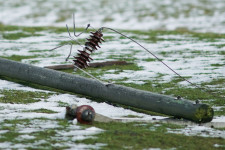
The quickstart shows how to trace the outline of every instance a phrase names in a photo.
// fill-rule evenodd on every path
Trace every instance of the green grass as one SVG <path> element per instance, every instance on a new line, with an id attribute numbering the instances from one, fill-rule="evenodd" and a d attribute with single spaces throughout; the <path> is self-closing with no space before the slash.
<path id="1" fill-rule="evenodd" d="M 178 35 L 190 37 L 193 37 L 193 40 L 199 40 L 207 42 L 214 42 L 218 40 L 219 39 L 223 39 L 225 38 L 225 34 L 209 33 L 199 33 L 187 30 L 175 30 L 171 31 L 165 30 L 151 30 L 146 32 L 146 31 L 135 30 L 129 31 L 131 30 L 122 30 L 122 32 L 129 33 L 131 33 L 139 35 L 146 35 L 149 37 L 143 40 L 147 41 L 152 42 L 154 43 L 158 41 L 165 41 L 165 39 L 164 38 L 160 38 L 156 36 L 163 35 Z M 174 40 L 172 39 L 166 39 L 167 40 Z M 177 39 L 176 40 L 177 42 Z"/>
<path id="2" fill-rule="evenodd" d="M 161 80 L 160 76 L 152 81 L 144 81 L 145 83 L 144 85 L 140 85 L 131 83 L 123 83 L 128 79 L 126 78 L 116 80 L 116 83 L 135 88 L 164 94 L 176 96 L 181 96 L 188 99 L 195 100 L 200 99 L 209 100 L 214 98 L 205 92 L 201 92 L 200 90 L 186 87 L 182 87 L 177 85 L 180 81 L 173 80 L 169 82 L 165 83 L 156 83 Z M 187 36 L 197 38 L 197 40 L 215 41 L 216 40 L 225 38 L 225 34 L 205 33 L 198 33 L 183 29 L 173 30 L 175 31 L 152 30 L 147 32 L 138 30 L 122 30 L 122 32 L 134 34 L 135 38 L 140 40 L 138 37 L 142 35 L 148 35 L 148 38 L 143 40 L 157 41 L 164 40 L 166 39 L 161 39 L 156 36 L 163 35 L 176 35 Z M 126 70 L 131 70 L 135 71 L 142 70 L 142 68 L 133 63 L 133 64 L 122 66 L 114 66 L 99 68 L 89 68 L 85 70 L 97 77 L 99 77 L 107 73 L 108 70 L 114 70 L 113 74 L 118 74 Z M 46 31 L 59 33 L 66 32 L 66 28 L 46 27 L 31 27 L 11 26 L 0 24 L 1 28 L 0 31 L 12 31 L 21 30 L 27 33 L 33 34 L 39 31 Z M 110 55 L 106 58 L 108 59 L 121 60 L 125 60 L 129 62 L 134 62 L 138 60 L 133 56 L 140 50 L 135 50 L 131 52 L 133 53 L 122 55 L 117 54 Z M 41 57 L 36 55 L 30 56 L 25 56 L 13 55 L 7 58 L 13 60 L 20 61 L 23 59 L 28 59 L 32 58 Z M 175 52 L 160 52 L 160 55 L 167 56 L 174 53 L 178 53 L 182 55 L 185 52 L 181 51 Z M 209 52 L 192 50 L 191 53 L 196 54 L 207 55 L 211 55 Z M 220 104 L 224 102 L 217 100 L 213 102 L 208 102 L 211 104 Z M 224 64 L 211 64 L 211 66 L 216 67 L 222 67 Z M 80 71 L 76 73 L 82 76 L 88 77 L 87 75 Z M 144 60 L 149 62 L 156 60 L 152 58 L 148 58 Z M 68 43 L 68 41 L 64 41 L 59 44 L 64 44 Z M 72 73 L 72 70 L 65 70 L 65 72 Z M 82 39 L 78 42 L 84 42 L 85 39 Z M 223 50 L 217 53 L 223 54 Z M 76 31 L 82 31 L 83 29 L 81 28 Z M 108 39 L 112 39 L 112 36 L 109 36 Z M 34 61 L 30 63 L 38 63 Z M 74 30 L 71 27 L 70 31 Z M 39 52 L 37 50 L 33 52 Z M 54 58 L 54 55 L 50 56 Z M 206 86 L 203 83 L 202 86 Z M 224 93 L 223 90 L 221 95 Z"/>
<path id="3" fill-rule="evenodd" d="M 225 115 L 224 111 L 225 113 L 225 107 L 221 108 L 220 110 L 216 111 L 214 111 L 214 115 L 217 116 L 224 116 Z"/>
<path id="4" fill-rule="evenodd" d="M 22 31 L 27 33 L 34 34 L 37 32 L 46 31 L 56 33 L 62 33 L 67 31 L 65 27 L 54 27 L 50 26 L 40 27 L 33 27 L 19 26 L 11 25 L 7 25 L 0 23 L 0 33 L 3 33 L 7 31 L 15 31 L 22 30 Z M 79 32 L 84 30 L 84 28 L 76 28 L 76 31 Z M 70 31 L 73 31 L 73 29 L 70 29 Z"/>
<path id="5" fill-rule="evenodd" d="M 19 61 L 19 62 L 24 59 L 30 59 L 40 57 L 40 55 L 24 56 L 25 55 L 13 55 L 9 56 L 8 57 L 6 56 L 2 56 L 2 58 L 11 59 L 9 60 Z"/>
<path id="6" fill-rule="evenodd" d="M 128 116 L 124 116 L 122 117 L 129 118 L 142 118 L 142 117 L 134 115 L 126 115 Z"/>
<path id="7" fill-rule="evenodd" d="M 21 55 L 15 55 L 7 56 L 3 56 L 1 57 L 7 59 L 21 62 L 22 60 L 27 59 L 42 58 L 47 58 L 51 57 L 53 58 L 61 55 L 57 54 L 53 54 L 43 55 L 44 54 L 40 55 L 38 53 L 38 55 L 36 54 L 34 55 L 27 56 Z M 41 61 L 39 60 L 28 60 L 30 64 L 40 63 L 39 62 Z"/>
<path id="8" fill-rule="evenodd" d="M 207 138 L 196 136 L 187 136 L 179 134 L 166 133 L 170 129 L 177 129 L 184 128 L 184 126 L 180 126 L 168 124 L 134 123 L 101 123 L 95 122 L 93 126 L 106 130 L 93 138 L 77 141 L 76 143 L 92 144 L 99 143 L 103 143 L 107 144 L 101 149 L 144 149 L 153 148 L 170 149 L 174 148 L 179 149 L 222 149 L 225 147 L 219 148 L 215 148 L 214 144 L 224 145 L 225 140 L 221 138 Z M 0 135 L 0 142 L 12 142 L 13 144 L 22 143 L 31 145 L 40 140 L 44 140 L 47 142 L 40 145 L 40 147 L 30 147 L 27 149 L 64 149 L 69 148 L 67 145 L 59 147 L 53 146 L 53 144 L 65 142 L 71 142 L 71 138 L 68 138 L 67 141 L 62 141 L 58 139 L 64 135 L 59 135 L 57 131 L 70 131 L 71 122 L 61 119 L 54 119 L 50 121 L 56 122 L 60 127 L 53 129 L 47 129 L 33 132 L 32 135 L 36 138 L 27 140 L 17 140 L 24 134 L 17 132 L 21 125 L 28 129 L 32 125 L 32 121 L 37 119 L 24 119 L 22 120 L 16 119 L 6 120 L 0 123 L 0 130 L 5 130 L 10 131 Z M 168 82 L 162 82 L 162 77 L 166 74 L 159 74 L 153 80 L 144 80 L 145 84 L 125 83 L 128 79 L 128 78 L 113 80 L 118 84 L 139 89 L 167 95 L 177 96 L 194 101 L 199 100 L 212 106 L 224 106 L 225 102 L 223 98 L 215 97 L 194 87 L 178 85 L 182 80 L 178 78 L 174 78 Z M 182 41 L 178 39 L 166 39 L 159 36 L 164 35 L 175 35 L 189 37 L 187 40 L 196 41 L 212 42 L 223 39 L 225 38 L 225 34 L 205 33 L 198 33 L 190 31 L 186 29 L 179 29 L 173 31 L 153 30 L 149 31 L 129 30 L 122 30 L 121 32 L 126 34 L 129 33 L 135 40 L 155 43 L 159 41 L 165 41 L 169 40 L 174 41 Z M 141 51 L 139 50 L 133 50 L 128 54 L 123 55 L 114 53 L 112 55 L 108 55 L 106 59 L 121 60 L 125 60 L 132 63 L 132 64 L 121 66 L 117 65 L 98 68 L 87 68 L 86 71 L 97 77 L 101 78 L 102 75 L 110 73 L 106 71 L 113 71 L 113 74 L 119 74 L 126 70 L 137 71 L 143 70 L 143 68 L 137 65 L 138 59 L 134 56 Z M 66 28 L 50 27 L 33 27 L 11 26 L 0 24 L 0 34 L 2 34 L 4 39 L 15 40 L 25 37 L 40 36 L 39 32 L 43 31 L 47 31 L 47 33 L 66 33 Z M 34 92 L 12 90 L 8 90 L 0 90 L 0 94 L 3 95 L 0 99 L 1 103 L 23 104 L 34 103 L 43 100 L 47 101 L 46 99 L 54 93 Z M 162 52 L 158 54 L 168 58 L 175 53 L 181 55 L 185 58 L 189 57 L 194 59 L 195 55 L 209 56 L 214 54 L 225 55 L 223 50 L 213 52 L 189 49 L 185 51 L 181 50 L 180 51 Z M 219 89 L 212 88 L 215 95 L 222 97 L 225 95 L 223 88 L 225 84 L 225 78 L 223 77 L 208 82 L 204 82 L 198 86 L 218 87 Z M 10 78 L 4 76 L 0 76 L 0 79 L 7 80 L 38 89 L 42 89 L 52 91 L 56 94 L 61 93 L 75 94 L 69 92 Z M 8 57 L 4 56 L 0 56 L 8 59 L 18 61 L 40 57 L 55 57 L 58 55 L 39 55 L 35 54 L 30 56 L 13 55 Z M 119 106 L 139 112 L 154 115 L 164 115 L 153 112 L 113 103 L 109 103 L 113 105 Z M 35 109 L 33 110 L 26 110 L 22 112 L 28 112 L 52 114 L 57 112 L 47 109 Z M 222 108 L 215 112 L 215 116 L 225 115 L 225 110 Z M 62 107 L 69 106 L 69 104 L 61 101 L 58 102 L 58 107 Z M 212 67 L 223 67 L 224 63 L 211 64 Z M 225 44 L 217 44 L 215 45 L 209 45 L 218 48 L 223 48 Z M 31 53 L 40 53 L 47 50 L 30 50 Z M 104 36 L 104 39 L 115 40 L 115 36 Z M 156 61 L 154 58 L 147 58 L 142 61 L 151 62 Z M 86 77 L 89 77 L 79 70 L 76 74 Z M 66 14 L 59 17 L 59 21 L 65 19 L 67 14 Z M 100 99 L 90 98 L 94 101 L 100 102 L 105 101 Z M 65 72 L 74 74 L 73 69 L 69 70 L 65 70 Z M 59 45 L 64 44 L 68 44 L 69 41 L 59 42 Z M 77 28 L 77 32 L 83 31 L 83 28 Z M 80 39 L 79 42 L 84 43 L 86 39 Z M 7 31 L 20 31 L 17 33 L 11 33 Z M 100 55 L 101 52 L 97 52 L 92 55 Z M 191 56 L 184 56 L 187 52 L 191 54 Z M 50 120 L 42 118 L 41 121 L 49 121 Z M 127 117 L 136 117 L 138 116 L 128 115 Z M 89 126 L 81 126 L 84 128 L 91 127 Z M 86 97 L 83 95 L 77 95 L 81 97 Z M 35 60 L 30 63 L 37 63 Z M 179 59 L 174 59 L 172 61 L 176 61 Z M 187 79 L 192 77 L 186 76 Z M 70 28 L 70 32 L 74 29 Z M 142 35 L 145 35 L 142 40 Z M 5 108 L 0 107 L 0 110 Z"/>
<path id="9" fill-rule="evenodd" d="M 129 51 L 129 53 L 127 54 L 120 54 L 120 53 L 108 55 L 106 58 L 107 59 L 118 60 L 131 62 L 132 63 L 138 61 L 138 60 L 135 56 L 139 51 L 140 53 L 140 50 L 126 49 L 123 51 Z M 95 53 L 94 55 L 96 55 Z"/>
<path id="10" fill-rule="evenodd" d="M 25 112 L 31 112 L 42 113 L 53 114 L 58 112 L 52 110 L 46 109 L 42 109 L 44 108 L 40 109 L 28 110 L 26 110 L 22 111 Z"/>
<path id="11" fill-rule="evenodd" d="M 30 147 L 26 149 L 65 149 L 70 148 L 65 144 L 63 144 L 64 143 L 68 142 L 63 140 L 63 138 L 62 137 L 60 141 L 56 139 L 61 136 L 58 132 L 59 131 L 67 131 L 67 129 L 65 129 L 71 125 L 70 121 L 59 119 L 54 119 L 54 120 L 42 118 L 38 118 L 36 119 L 21 119 L 7 120 L 7 119 L 0 123 L 0 130 L 2 130 L 9 131 L 0 135 L 0 142 L 9 142 L 9 141 L 15 144 L 20 144 L 22 143 L 28 147 Z M 26 128 L 30 129 L 30 126 L 35 126 L 35 124 L 33 124 L 33 121 L 40 122 L 42 122 L 43 126 L 43 127 L 41 126 L 37 127 L 33 132 L 29 133 L 29 136 L 33 136 L 35 138 L 28 139 L 24 139 L 19 136 L 27 135 L 26 133 L 22 133 L 18 132 L 22 129 L 22 130 L 26 130 Z M 58 124 L 59 126 L 60 127 L 50 128 L 44 128 L 44 122 L 51 121 Z M 39 141 L 46 141 L 39 144 L 33 144 Z M 60 146 L 53 145 L 57 143 L 60 144 L 62 143 L 61 147 Z M 30 146 L 28 145 L 32 145 L 32 147 Z"/>
<path id="12" fill-rule="evenodd" d="M 5 95 L 2 97 L 0 97 L 0 102 L 3 103 L 9 103 L 24 104 L 37 102 L 41 100 L 42 99 L 46 99 L 51 95 L 53 94 L 49 93 L 39 92 L 23 91 L 13 90 L 8 90 L 4 89 L 6 90 L 0 90 L 0 94 Z"/>
<path id="13" fill-rule="evenodd" d="M 86 128 L 94 126 L 105 130 L 99 134 L 95 135 L 95 138 L 89 138 L 82 140 L 75 141 L 74 144 L 90 144 L 103 143 L 107 144 L 99 149 L 140 149 L 157 148 L 166 149 L 175 148 L 184 150 L 195 149 L 216 149 L 214 146 L 215 144 L 224 145 L 225 139 L 219 138 L 214 138 L 195 136 L 187 136 L 180 134 L 167 133 L 167 131 L 175 129 L 182 129 L 186 126 L 175 125 L 171 124 L 151 123 L 138 123 L 134 122 L 130 123 L 122 123 L 118 122 L 104 123 L 95 122 L 91 125 L 82 125 L 83 128 Z M 33 120 L 27 119 L 22 119 L 6 120 L 0 123 L 0 129 L 8 132 L 1 134 L 0 138 L 0 142 L 6 142 L 10 141 L 16 144 L 23 142 L 25 144 L 31 144 L 41 140 L 47 141 L 46 142 L 38 145 L 34 145 L 33 149 L 67 149 L 66 142 L 70 142 L 71 138 L 63 136 L 63 140 L 59 140 L 62 135 L 58 134 L 58 131 L 65 132 L 69 129 L 72 124 L 65 119 L 57 119 L 52 120 L 42 118 L 38 118 Z M 33 121 L 39 122 L 43 122 L 48 121 L 56 122 L 59 126 L 55 128 L 45 129 L 40 126 L 38 131 L 34 131 L 28 135 L 35 137 L 32 139 L 22 139 L 19 137 L 26 134 L 17 132 L 21 129 L 25 129 L 30 127 L 29 126 L 33 125 Z M 55 143 L 62 144 L 61 146 L 54 146 Z M 27 149 L 32 149 L 31 147 Z"/>
<path id="14" fill-rule="evenodd" d="M 153 81 L 145 81 L 145 84 L 140 85 L 132 83 L 125 83 L 121 82 L 118 84 L 120 84 L 138 89 L 149 91 L 161 94 L 168 95 L 173 95 L 174 97 L 181 96 L 182 98 L 195 101 L 196 100 L 209 100 L 203 103 L 209 103 L 212 107 L 213 105 L 218 106 L 225 105 L 225 102 L 223 96 L 225 95 L 225 91 L 223 90 L 213 90 L 206 88 L 207 85 L 217 85 L 215 86 L 223 85 L 225 84 L 225 80 L 223 78 L 221 79 L 216 79 L 211 82 L 207 83 L 202 83 L 202 85 L 198 85 L 201 87 L 206 90 L 204 90 L 204 91 L 200 89 L 192 87 L 187 87 L 179 86 L 179 82 L 183 80 L 177 79 L 175 78 L 169 82 L 163 83 L 158 83 L 157 80 Z M 213 92 L 214 94 L 212 95 L 209 93 Z M 225 115 L 225 112 L 222 114 Z"/>
<path id="15" fill-rule="evenodd" d="M 143 59 L 143 61 L 152 62 L 153 61 L 157 61 L 157 59 L 151 58 L 145 58 L 147 59 Z"/>
<path id="16" fill-rule="evenodd" d="M 0 24 L 0 32 L 10 31 L 14 31 L 23 30 L 21 31 L 33 33 L 41 31 L 49 30 L 49 28 L 47 27 L 28 27 L 20 26 L 10 25 Z"/>
<path id="17" fill-rule="evenodd" d="M 219 51 L 218 54 L 221 55 L 225 55 L 225 51 Z"/>
<path id="18" fill-rule="evenodd" d="M 220 67 L 225 66 L 225 64 L 220 64 L 216 63 L 218 64 L 211 64 L 211 66 L 218 67 Z"/>
<path id="19" fill-rule="evenodd" d="M 165 133 L 170 129 L 176 129 L 183 128 L 183 126 L 174 125 L 170 124 L 159 124 L 159 126 L 155 126 L 155 124 L 149 124 L 151 123 L 146 124 L 140 123 L 99 123 L 95 122 L 94 126 L 105 130 L 105 131 L 97 135 L 97 138 L 89 139 L 78 141 L 80 143 L 90 144 L 99 143 L 106 143 L 108 144 L 100 149 L 104 149 L 142 149 L 155 148 L 168 149 L 175 148 L 184 150 L 197 149 L 215 149 L 214 144 L 219 144 L 224 145 L 225 139 L 219 138 L 207 138 L 196 136 L 187 136 L 179 134 Z"/>
<path id="20" fill-rule="evenodd" d="M 112 22 L 114 19 L 112 17 L 108 16 L 104 18 L 103 21 L 104 22 Z"/>
<path id="21" fill-rule="evenodd" d="M 104 75 L 108 70 L 114 70 L 114 74 L 118 74 L 124 71 L 125 70 L 133 70 L 135 71 L 142 70 L 142 67 L 137 66 L 137 64 L 133 63 L 134 64 L 123 65 L 119 65 L 107 66 L 98 68 L 94 68 L 90 67 L 84 70 L 86 71 L 97 77 L 98 76 Z M 90 76 L 86 75 L 86 74 L 79 70 L 76 73 L 76 74 L 90 78 Z M 65 72 L 69 73 L 73 73 L 75 72 L 71 69 L 67 69 L 69 70 L 62 70 Z"/>
<path id="22" fill-rule="evenodd" d="M 41 36 L 41 34 L 33 34 L 21 32 L 17 32 L 19 33 L 3 33 L 3 35 L 2 35 L 4 39 L 11 40 L 17 40 L 21 38 L 28 37 Z"/>
<path id="23" fill-rule="evenodd" d="M 58 101 L 58 107 L 62 107 L 71 106 L 69 104 L 61 101 Z"/>
<path id="24" fill-rule="evenodd" d="M 166 40 L 162 38 L 157 38 L 158 35 L 179 35 L 190 36 L 196 38 L 197 38 L 197 40 L 211 41 L 215 41 L 218 39 L 223 39 L 225 38 L 225 34 L 209 33 L 200 33 L 194 32 L 187 30 L 176 30 L 172 31 L 162 30 L 153 30 L 149 31 L 133 30 L 121 30 L 121 32 L 136 34 L 139 36 L 143 35 L 147 35 L 150 36 L 146 39 L 144 40 L 152 41 L 157 42 L 155 41 Z M 21 30 L 28 33 L 35 34 L 35 32 L 46 31 L 57 33 L 67 32 L 65 27 L 49 27 L 51 26 L 43 27 L 32 27 L 16 26 L 0 24 L 0 32 L 10 31 L 14 31 Z M 84 30 L 84 28 L 76 28 L 76 31 L 79 32 Z M 224 46 L 222 43 L 221 45 L 219 45 L 220 48 Z M 70 29 L 71 33 L 73 30 L 71 27 Z M 25 34 L 21 32 L 20 34 Z M 90 31 L 89 29 L 88 31 Z"/>
<path id="25" fill-rule="evenodd" d="M 202 85 L 225 85 L 225 78 L 220 78 L 216 79 L 211 80 L 213 81 L 202 83 Z"/>
<path id="26" fill-rule="evenodd" d="M 16 138 L 21 134 L 14 132 L 6 132 L 8 133 L 5 133 L 1 136 L 0 141 L 1 142 L 6 142 L 10 141 L 14 143 L 16 142 L 15 138 Z"/>
<path id="27" fill-rule="evenodd" d="M 225 44 L 213 44 L 210 46 L 214 46 L 218 48 L 221 48 L 225 47 Z"/>
<path id="28" fill-rule="evenodd" d="M 180 96 L 183 98 L 192 100 L 203 99 L 211 99 L 212 97 L 212 96 L 198 89 L 185 87 L 181 87 L 177 85 L 176 85 L 175 81 L 171 81 L 166 83 L 158 83 L 154 82 L 154 83 L 150 81 L 145 81 L 145 84 L 141 85 L 136 84 L 132 83 L 120 83 L 120 84 L 131 87 L 138 89 L 149 91 L 161 94 L 170 95 L 176 96 L 174 97 Z"/>

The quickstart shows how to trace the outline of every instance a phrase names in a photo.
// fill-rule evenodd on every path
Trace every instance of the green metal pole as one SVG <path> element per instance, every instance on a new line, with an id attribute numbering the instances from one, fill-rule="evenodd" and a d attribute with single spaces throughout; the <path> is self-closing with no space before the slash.
<path id="1" fill-rule="evenodd" d="M 18 62 L 0 58 L 0 75 L 6 76 L 14 78 L 47 86 L 88 96 L 101 99 L 107 101 L 113 102 L 142 109 L 156 112 L 177 117 L 186 119 L 191 120 L 195 122 L 210 122 L 213 117 L 213 109 L 209 106 L 205 104 L 196 104 L 191 101 L 183 99 L 176 99 L 172 97 L 153 93 L 151 92 L 145 91 L 114 84 L 107 85 L 103 84 L 98 81 L 92 79 L 86 78 L 79 76 L 53 70 L 38 67 Z"/>

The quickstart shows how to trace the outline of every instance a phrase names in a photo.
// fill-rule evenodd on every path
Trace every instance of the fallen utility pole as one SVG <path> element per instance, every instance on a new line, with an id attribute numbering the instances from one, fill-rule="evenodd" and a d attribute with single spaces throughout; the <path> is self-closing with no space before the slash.
<path id="1" fill-rule="evenodd" d="M 195 103 L 191 101 L 183 99 L 178 99 L 168 96 L 157 94 L 150 92 L 136 89 L 114 84 L 103 84 L 98 81 L 92 79 L 86 78 L 79 76 L 53 70 L 34 66 L 18 62 L 0 58 L 0 75 L 6 76 L 14 78 L 47 86 L 84 95 L 93 97 L 107 101 L 121 104 L 164 114 L 177 117 L 178 118 L 183 118 L 194 121 L 199 123 L 204 122 L 210 122 L 213 117 L 213 110 L 209 105 L 203 104 Z"/>

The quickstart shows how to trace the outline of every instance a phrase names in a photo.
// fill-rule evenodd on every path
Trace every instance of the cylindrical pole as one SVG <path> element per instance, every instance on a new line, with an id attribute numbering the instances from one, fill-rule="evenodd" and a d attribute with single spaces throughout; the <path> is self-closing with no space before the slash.
<path id="1" fill-rule="evenodd" d="M 196 104 L 191 101 L 183 99 L 174 99 L 173 97 L 157 94 L 150 92 L 136 89 L 114 84 L 106 85 L 103 84 L 98 81 L 66 73 L 48 69 L 38 67 L 18 62 L 0 58 L 0 75 L 8 76 L 9 77 L 18 79 L 43 85 L 76 93 L 98 98 L 103 100 L 117 103 L 142 109 L 156 112 L 181 118 L 183 118 L 197 122 L 208 122 L 212 120 L 213 116 L 213 109 L 205 104 Z"/>

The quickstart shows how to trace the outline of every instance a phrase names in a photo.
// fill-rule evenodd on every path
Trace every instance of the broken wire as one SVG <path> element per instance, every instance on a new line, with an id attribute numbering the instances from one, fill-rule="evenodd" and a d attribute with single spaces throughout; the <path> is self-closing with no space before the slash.
<path id="1" fill-rule="evenodd" d="M 102 83 L 104 83 L 92 75 L 82 69 L 88 67 L 88 65 L 87 61 L 93 60 L 92 59 L 90 56 L 90 55 L 93 51 L 97 50 L 97 47 L 101 47 L 97 44 L 100 43 L 105 40 L 102 39 L 103 35 L 102 33 L 104 29 L 107 29 L 112 31 L 130 40 L 135 43 L 141 47 L 155 58 L 170 70 L 175 74 L 181 79 L 184 81 L 185 81 L 196 88 L 201 90 L 202 91 L 206 92 L 211 95 L 218 98 L 222 98 L 221 97 L 213 93 L 213 91 L 207 87 L 201 87 L 194 83 L 188 80 L 173 69 L 169 66 L 153 53 L 138 42 L 122 33 L 114 29 L 107 27 L 102 27 L 97 30 L 95 30 L 89 23 L 87 26 L 84 31 L 80 33 L 77 36 L 75 33 L 75 18 L 73 13 L 73 26 L 74 36 L 77 37 L 86 32 L 89 27 L 93 28 L 95 31 L 96 32 L 91 32 L 90 39 L 87 39 L 86 43 L 85 41 L 85 47 L 81 46 L 83 47 L 83 51 L 77 50 L 81 53 L 78 54 L 78 57 L 73 57 L 75 58 L 74 62 L 74 66 L 78 69 L 82 71 L 94 79 Z M 57 47 L 51 50 L 53 50 L 59 48 L 65 45 L 71 45 L 70 52 L 67 58 L 66 57 L 66 61 L 68 60 L 71 54 L 72 50 L 72 43 L 68 44 L 65 44 Z M 67 25 L 66 24 L 67 31 L 71 40 L 74 41 L 80 45 L 82 45 L 72 37 L 69 31 L 69 29 Z M 89 53 L 86 52 L 89 51 Z"/>

